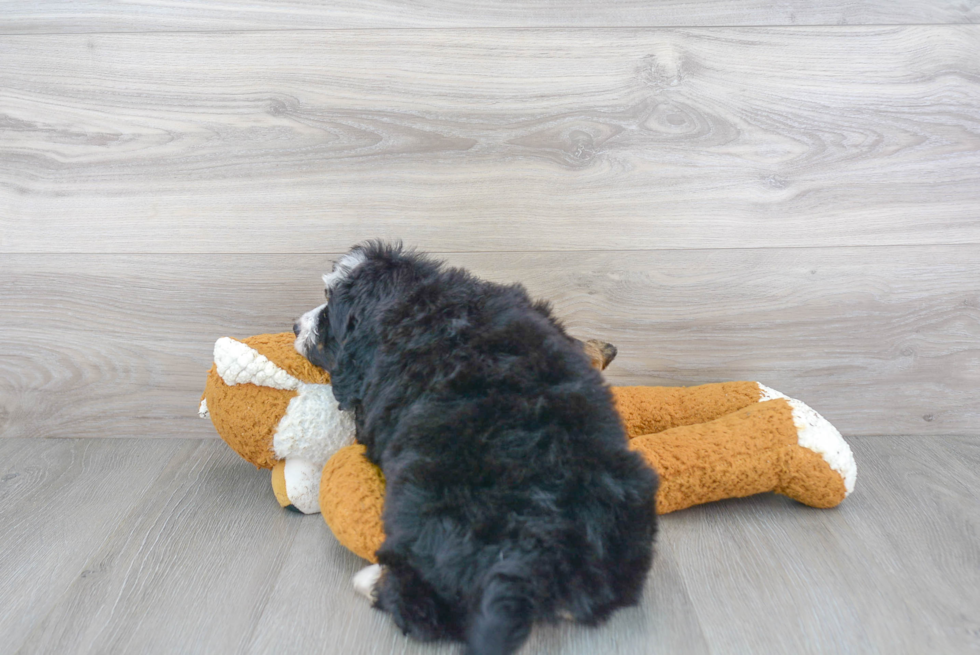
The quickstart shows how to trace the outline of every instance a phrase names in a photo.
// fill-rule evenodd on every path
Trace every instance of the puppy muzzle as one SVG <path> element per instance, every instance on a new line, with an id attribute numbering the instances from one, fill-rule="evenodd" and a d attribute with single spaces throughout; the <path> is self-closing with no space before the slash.
<path id="1" fill-rule="evenodd" d="M 294 344 L 295 350 L 301 355 L 308 358 L 308 353 L 314 349 L 317 331 L 317 324 L 319 317 L 327 303 L 324 304 L 303 314 L 296 322 L 293 327 L 293 331 L 296 337 Z"/>

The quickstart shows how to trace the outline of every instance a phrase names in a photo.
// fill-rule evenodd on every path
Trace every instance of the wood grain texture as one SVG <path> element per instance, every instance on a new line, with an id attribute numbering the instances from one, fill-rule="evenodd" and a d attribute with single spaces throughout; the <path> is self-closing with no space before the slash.
<path id="1" fill-rule="evenodd" d="M 25 641 L 20 653 L 144 653 L 154 652 L 211 653 L 241 652 L 262 612 L 286 559 L 301 516 L 280 510 L 271 493 L 268 471 L 259 471 L 236 456 L 223 442 L 201 441 L 172 459 L 154 484 L 153 491 L 121 521 L 111 539 L 107 539 L 86 565 L 91 574 L 78 577 Z"/>
<path id="2" fill-rule="evenodd" d="M 910 439 L 853 439 L 852 444 L 859 469 L 856 492 L 834 511 L 809 510 L 777 496 L 761 496 L 706 505 L 666 517 L 661 547 L 676 558 L 709 644 L 715 652 L 736 653 L 785 652 L 808 653 L 974 653 L 980 646 L 980 548 L 976 537 L 980 522 L 977 466 L 980 462 L 980 441 L 975 437 L 962 438 Z"/>
<path id="3" fill-rule="evenodd" d="M 329 534 L 321 521 L 302 521 L 283 569 L 245 652 L 257 654 L 274 652 L 299 653 L 320 651 L 356 655 L 370 655 L 376 653 L 459 653 L 459 647 L 449 644 L 418 644 L 408 641 L 386 615 L 372 610 L 353 590 L 351 578 L 366 563 L 342 547 Z M 656 559 L 650 576 L 657 581 L 646 588 L 641 606 L 619 612 L 600 630 L 575 625 L 537 626 L 522 653 L 534 654 L 647 653 L 654 644 L 660 651 L 693 655 L 710 653 L 680 576 L 668 555 Z"/>
<path id="4" fill-rule="evenodd" d="M 846 434 L 974 434 L 980 423 L 980 246 L 675 251 L 620 253 L 446 254 L 448 261 L 497 282 L 524 282 L 534 296 L 550 299 L 573 335 L 602 338 L 618 345 L 620 355 L 606 374 L 611 383 L 685 385 L 732 379 L 756 379 L 813 405 Z M 322 301 L 320 275 L 337 255 L 9 255 L 0 260 L 0 295 L 6 304 L 0 318 L 0 433 L 5 436 L 131 436 L 150 420 L 160 422 L 150 434 L 201 438 L 215 435 L 211 425 L 195 417 L 215 338 L 288 330 L 294 318 Z"/>
<path id="5" fill-rule="evenodd" d="M 273 500 L 266 471 L 254 470 L 218 441 L 60 440 L 13 439 L 0 442 L 0 451 L 17 471 L 33 470 L 30 494 L 49 500 L 104 496 L 103 473 L 127 466 L 118 474 L 153 481 L 145 493 L 106 530 L 98 527 L 110 510 L 95 502 L 75 504 L 71 521 L 59 524 L 61 538 L 48 541 L 28 559 L 23 554 L 25 534 L 55 532 L 52 516 L 28 501 L 2 505 L 0 512 L 18 528 L 0 531 L 1 566 L 25 569 L 17 591 L 23 598 L 38 593 L 50 602 L 44 611 L 30 611 L 24 602 L 5 603 L 4 622 L 19 627 L 5 652 L 352 653 L 456 653 L 456 646 L 413 643 L 351 590 L 350 577 L 363 563 L 337 544 L 319 517 L 284 512 Z M 747 653 L 970 653 L 980 648 L 980 496 L 980 438 L 856 438 L 851 441 L 860 470 L 856 492 L 835 510 L 813 510 L 772 494 L 714 503 L 662 517 L 655 562 L 640 606 L 617 613 L 608 624 L 594 629 L 568 624 L 536 627 L 523 653 L 636 655 L 654 652 L 725 655 Z M 85 557 L 64 592 L 51 594 L 47 576 L 34 574 L 59 568 L 61 560 L 78 560 L 77 546 L 94 540 L 98 549 Z M 60 475 L 65 452 L 87 453 L 72 465 L 78 475 Z M 24 484 L 5 477 L 0 485 Z"/>
<path id="6" fill-rule="evenodd" d="M 0 252 L 321 252 L 371 236 L 407 237 L 428 250 L 532 251 L 979 243 L 980 235 L 980 25 L 903 27 L 616 30 L 389 30 L 190 34 L 7 36 L 0 44 Z"/>
<path id="7" fill-rule="evenodd" d="M 0 440 L 0 561 L 0 633 L 5 653 L 14 653 L 26 639 L 33 628 L 55 605 L 76 579 L 100 575 L 100 570 L 88 567 L 89 558 L 111 539 L 120 520 L 141 502 L 171 458 L 195 449 L 197 444 L 189 441 L 161 440 L 150 443 L 133 440 L 32 440 Z"/>
<path id="8" fill-rule="evenodd" d="M 36 0 L 31 2 L 7 2 L 0 13 L 0 33 L 237 30 L 371 28 L 548 27 L 633 27 L 739 25 L 824 25 L 962 23 L 980 23 L 980 11 L 976 2 L 948 0 L 811 0 L 768 1 L 762 0 L 660 0 L 651 3 L 638 0 L 506 0 L 495 2 L 407 2 L 403 0 L 376 0 L 368 3 L 351 0 L 291 0 L 280 2 L 217 2 L 210 0 L 191 3 L 178 3 L 147 0 L 107 1 Z"/>

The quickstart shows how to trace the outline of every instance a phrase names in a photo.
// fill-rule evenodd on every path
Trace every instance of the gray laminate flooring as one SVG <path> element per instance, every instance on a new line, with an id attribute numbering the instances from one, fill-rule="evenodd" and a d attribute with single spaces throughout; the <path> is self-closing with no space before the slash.
<path id="1" fill-rule="evenodd" d="M 281 510 L 272 497 L 267 474 L 238 459 L 220 440 L 122 438 L 116 439 L 0 439 L 0 632 L 4 653 L 456 653 L 457 646 L 415 643 L 402 636 L 386 616 L 370 608 L 351 588 L 351 575 L 365 563 L 338 545 L 319 516 L 302 516 Z M 968 653 L 980 648 L 980 438 L 861 437 L 851 439 L 860 470 L 856 492 L 835 510 L 812 510 L 772 494 L 716 503 L 663 516 L 657 556 L 641 606 L 620 612 L 597 630 L 568 624 L 537 627 L 522 653 Z"/>

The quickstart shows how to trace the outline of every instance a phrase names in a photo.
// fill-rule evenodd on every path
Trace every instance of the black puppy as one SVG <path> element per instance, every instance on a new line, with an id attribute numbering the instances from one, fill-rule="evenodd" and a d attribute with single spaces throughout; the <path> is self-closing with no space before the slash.
<path id="1" fill-rule="evenodd" d="M 381 568 L 368 567 L 355 580 L 405 632 L 421 640 L 448 638 L 466 641 L 471 655 L 512 653 L 524 642 L 534 621 L 568 618 L 594 626 L 614 610 L 638 602 L 651 561 L 656 524 L 654 505 L 657 476 L 627 445 L 627 439 L 609 391 L 577 341 L 568 336 L 545 303 L 531 301 L 523 287 L 496 285 L 399 247 L 371 241 L 349 251 L 324 278 L 328 302 L 303 316 L 295 326 L 297 351 L 330 373 L 334 395 L 342 408 L 354 411 L 358 441 L 366 446 L 368 459 L 382 468 L 387 484 L 383 518 L 386 540 L 377 554 Z"/>

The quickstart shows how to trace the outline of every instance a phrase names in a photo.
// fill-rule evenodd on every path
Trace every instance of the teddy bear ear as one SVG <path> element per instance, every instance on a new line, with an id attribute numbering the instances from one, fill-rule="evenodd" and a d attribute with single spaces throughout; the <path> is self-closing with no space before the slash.
<path id="1" fill-rule="evenodd" d="M 294 346 L 295 336 L 291 331 L 277 334 L 258 335 L 242 340 L 282 369 L 302 382 L 314 384 L 330 384 L 330 376 L 325 370 L 313 364 L 297 352 Z"/>
<path id="2" fill-rule="evenodd" d="M 299 380 L 283 369 L 246 343 L 229 337 L 222 337 L 215 342 L 214 351 L 214 366 L 218 374 L 226 385 L 251 384 L 285 390 L 296 390 L 300 384 Z"/>
<path id="3" fill-rule="evenodd" d="M 288 376 L 298 382 L 314 384 L 328 384 L 330 380 L 327 372 L 311 363 L 297 352 L 294 347 L 295 335 L 291 332 L 257 335 L 239 341 L 228 338 L 224 338 L 252 351 L 273 366 L 276 375 Z"/>

